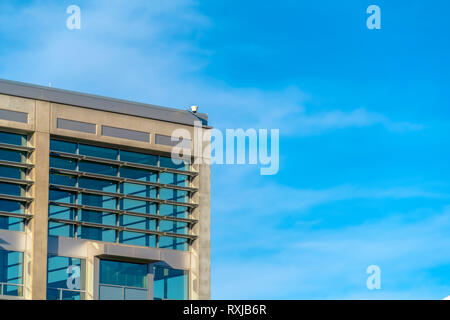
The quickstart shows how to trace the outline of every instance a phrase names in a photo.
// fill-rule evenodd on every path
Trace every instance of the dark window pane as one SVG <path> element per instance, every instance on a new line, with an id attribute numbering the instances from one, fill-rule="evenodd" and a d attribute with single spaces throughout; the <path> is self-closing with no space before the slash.
<path id="1" fill-rule="evenodd" d="M 155 172 L 150 171 L 141 169 L 137 169 L 128 167 L 124 167 L 120 168 L 120 176 L 126 178 L 150 182 L 157 182 L 157 173 Z"/>
<path id="2" fill-rule="evenodd" d="M 24 219 L 11 217 L 6 217 L 0 216 L 0 229 L 12 231 L 24 231 Z"/>
<path id="3" fill-rule="evenodd" d="M 77 144 L 63 141 L 55 140 L 51 140 L 50 145 L 50 150 L 55 151 L 69 153 L 76 154 L 77 146 Z"/>
<path id="4" fill-rule="evenodd" d="M 111 226 L 115 226 L 116 224 L 116 215 L 112 213 L 103 212 L 95 211 L 82 210 L 81 213 L 81 221 L 86 222 L 100 224 Z"/>
<path id="5" fill-rule="evenodd" d="M 12 167 L 5 166 L 1 166 L 0 164 L 0 177 L 10 178 L 15 179 L 25 179 L 25 169 Z"/>
<path id="6" fill-rule="evenodd" d="M 79 180 L 79 187 L 94 190 L 99 190 L 99 191 L 115 193 L 117 192 L 117 184 L 116 182 L 101 180 L 96 179 L 84 178 L 80 177 Z"/>
<path id="7" fill-rule="evenodd" d="M 159 239 L 159 248 L 171 249 L 176 250 L 188 251 L 188 239 L 172 237 L 162 236 Z"/>
<path id="8" fill-rule="evenodd" d="M 188 275 L 187 271 L 174 269 L 158 266 L 154 267 L 154 299 L 161 300 L 161 299 L 180 300 L 188 300 Z"/>
<path id="9" fill-rule="evenodd" d="M 49 256 L 47 266 L 47 288 L 57 288 L 73 290 L 84 290 L 85 275 L 84 272 L 84 261 L 81 259 L 68 257 L 54 256 Z"/>
<path id="10" fill-rule="evenodd" d="M 100 284 L 107 284 L 143 288 L 147 288 L 147 264 L 138 264 L 107 260 L 100 260 Z"/>
<path id="11" fill-rule="evenodd" d="M 163 184 L 169 184 L 179 186 L 188 187 L 189 185 L 189 177 L 186 175 L 176 174 L 164 172 L 160 174 L 160 178 L 159 182 Z"/>
<path id="12" fill-rule="evenodd" d="M 16 213 L 23 214 L 24 212 L 24 204 L 20 202 L 16 201 L 6 200 L 0 199 L 0 211 L 2 211 L 12 213 Z"/>
<path id="13" fill-rule="evenodd" d="M 0 182 L 0 194 L 15 196 L 25 196 L 25 191 L 24 187 L 15 184 L 3 183 Z"/>
<path id="14" fill-rule="evenodd" d="M 16 134 L 4 132 L 0 132 L 0 143 L 15 145 L 22 146 L 26 146 L 26 143 L 27 139 L 25 135 Z"/>
<path id="15" fill-rule="evenodd" d="M 82 226 L 80 231 L 80 237 L 83 239 L 95 240 L 100 241 L 111 242 L 115 242 L 116 240 L 116 234 L 115 230 L 105 229 L 101 228 L 89 227 Z"/>
<path id="16" fill-rule="evenodd" d="M 61 185 L 73 187 L 77 186 L 76 185 L 76 176 L 73 176 L 56 173 L 51 173 L 49 179 L 50 184 Z"/>
<path id="17" fill-rule="evenodd" d="M 182 234 L 188 234 L 188 229 L 189 231 L 188 224 L 184 222 L 182 222 L 170 221 L 166 220 L 161 220 L 159 224 L 159 231 L 166 232 Z"/>
<path id="18" fill-rule="evenodd" d="M 166 157 L 162 157 L 161 155 L 160 160 L 160 165 L 161 167 L 174 169 L 181 170 L 189 170 L 189 165 L 185 162 L 183 161 L 179 164 L 175 164 L 172 159 L 173 158 Z"/>
<path id="19" fill-rule="evenodd" d="M 16 162 L 26 162 L 26 157 L 25 153 L 17 151 L 2 149 L 0 149 L 0 160 Z"/>
<path id="20" fill-rule="evenodd" d="M 155 235 L 151 235 L 140 233 L 125 231 L 124 231 L 120 233 L 119 240 L 120 243 L 139 246 L 154 247 L 156 247 L 156 237 Z"/>
<path id="21" fill-rule="evenodd" d="M 81 171 L 99 174 L 105 175 L 116 176 L 117 174 L 117 167 L 115 166 L 108 165 L 85 161 L 80 161 L 79 164 L 79 171 Z"/>
<path id="22" fill-rule="evenodd" d="M 72 204 L 76 203 L 77 195 L 76 193 L 66 192 L 67 191 L 50 190 L 49 193 L 49 200 L 63 203 Z"/>
<path id="23" fill-rule="evenodd" d="M 148 165 L 157 166 L 158 158 L 157 156 L 146 154 L 132 152 L 124 151 L 120 151 L 120 160 L 122 161 L 135 163 Z"/>
<path id="24" fill-rule="evenodd" d="M 156 231 L 156 220 L 143 217 L 140 217 L 128 215 L 122 215 L 120 218 L 120 225 L 126 227 L 136 229 L 149 230 Z"/>
<path id="25" fill-rule="evenodd" d="M 187 203 L 189 201 L 188 192 L 186 191 L 181 190 L 169 189 L 161 188 L 160 191 L 160 199 L 165 200 L 167 200 L 179 202 L 183 202 Z"/>
<path id="26" fill-rule="evenodd" d="M 117 160 L 118 152 L 117 150 L 106 148 L 88 145 L 80 144 L 79 147 L 79 154 L 93 157 L 102 158 L 106 159 Z"/>
<path id="27" fill-rule="evenodd" d="M 116 209 L 116 198 L 108 196 L 95 195 L 91 194 L 82 193 L 81 196 L 81 204 L 84 205 L 97 207 L 107 209 Z"/>
<path id="28" fill-rule="evenodd" d="M 76 160 L 72 159 L 61 158 L 59 157 L 51 156 L 50 159 L 50 167 L 54 168 L 70 170 L 76 170 Z"/>

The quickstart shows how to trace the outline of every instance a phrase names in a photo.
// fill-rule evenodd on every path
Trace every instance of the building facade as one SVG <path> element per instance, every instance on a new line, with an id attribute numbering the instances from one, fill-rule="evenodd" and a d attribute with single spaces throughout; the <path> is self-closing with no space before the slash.
<path id="1" fill-rule="evenodd" d="M 203 153 L 184 161 L 172 161 L 171 152 L 175 143 L 194 153 L 195 137 L 195 124 L 201 123 L 203 131 L 208 134 L 207 115 L 14 82 L 0 79 L 0 299 L 98 300 L 103 299 L 210 299 L 210 168 L 207 161 L 195 161 L 197 157 L 205 157 Z M 181 128 L 191 133 L 192 140 L 177 141 L 171 138 L 174 130 Z"/>

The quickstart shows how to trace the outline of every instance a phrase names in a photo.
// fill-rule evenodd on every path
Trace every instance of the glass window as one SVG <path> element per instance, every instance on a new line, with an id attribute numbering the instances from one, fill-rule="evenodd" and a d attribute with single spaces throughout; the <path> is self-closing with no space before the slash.
<path id="1" fill-rule="evenodd" d="M 122 183 L 120 186 L 120 192 L 127 195 L 137 196 L 141 197 L 152 198 L 156 198 L 157 196 L 157 191 L 156 187 L 139 184 L 127 183 Z"/>
<path id="2" fill-rule="evenodd" d="M 160 199 L 164 200 L 168 200 L 178 202 L 182 202 L 186 203 L 189 201 L 188 192 L 189 191 L 187 191 L 172 189 L 161 188 L 160 191 Z"/>
<path id="3" fill-rule="evenodd" d="M 81 217 L 80 221 L 92 223 L 101 224 L 111 226 L 115 226 L 116 224 L 116 215 L 112 213 L 95 211 L 82 210 L 81 213 Z"/>
<path id="4" fill-rule="evenodd" d="M 157 212 L 157 204 L 152 202 L 136 200 L 126 199 L 121 199 L 120 204 L 120 209 L 123 210 L 131 212 L 139 213 L 152 214 L 156 214 Z"/>
<path id="5" fill-rule="evenodd" d="M 0 132 L 0 143 L 8 144 L 13 145 L 22 146 L 26 146 L 27 142 L 27 136 L 18 134 L 4 132 Z"/>
<path id="6" fill-rule="evenodd" d="M 93 240 L 108 242 L 116 242 L 116 232 L 115 230 L 102 228 L 90 227 L 81 226 L 80 228 L 79 226 L 79 234 L 82 239 L 86 239 Z"/>
<path id="7" fill-rule="evenodd" d="M 174 169 L 187 171 L 188 169 L 189 171 L 189 164 L 182 160 L 180 164 L 175 164 L 172 159 L 173 158 L 166 157 L 162 157 L 161 155 L 160 160 L 160 165 L 161 167 Z"/>
<path id="8" fill-rule="evenodd" d="M 14 151 L 12 150 L 0 149 L 0 160 L 15 162 L 26 162 L 26 155 L 24 152 Z"/>
<path id="9" fill-rule="evenodd" d="M 119 241 L 120 243 L 139 246 L 156 247 L 156 236 L 147 234 L 133 232 L 127 231 L 122 231 L 124 232 L 120 232 Z"/>
<path id="10" fill-rule="evenodd" d="M 25 174 L 25 169 L 5 166 L 0 165 L 0 177 L 10 178 L 15 179 L 25 179 L 26 173 Z"/>
<path id="11" fill-rule="evenodd" d="M 187 175 L 177 174 L 164 172 L 160 174 L 160 178 L 159 182 L 163 184 L 167 184 L 179 186 L 188 187 L 189 185 L 189 178 Z"/>
<path id="12" fill-rule="evenodd" d="M 16 201 L 6 200 L 0 199 L 0 211 L 11 213 L 23 214 L 25 209 L 25 207 L 23 203 Z"/>
<path id="13" fill-rule="evenodd" d="M 79 171 L 112 176 L 116 176 L 117 174 L 117 167 L 115 166 L 97 163 L 93 162 L 85 161 L 80 161 L 79 164 Z"/>
<path id="14" fill-rule="evenodd" d="M 168 216 L 180 218 L 189 218 L 189 209 L 188 207 L 180 206 L 169 205 L 165 204 L 161 204 L 160 206 L 160 210 L 159 214 L 162 216 Z"/>
<path id="15" fill-rule="evenodd" d="M 155 172 L 150 171 L 146 170 L 127 167 L 121 167 L 120 170 L 120 176 L 124 178 L 150 182 L 157 182 L 157 173 Z"/>
<path id="16" fill-rule="evenodd" d="M 101 191 L 106 192 L 116 193 L 117 191 L 117 183 L 110 181 L 100 180 L 81 177 L 79 179 L 79 188 L 84 188 L 88 189 Z"/>
<path id="17" fill-rule="evenodd" d="M 75 204 L 76 203 L 77 195 L 76 193 L 71 193 L 71 192 L 55 190 L 51 189 L 49 192 L 49 200 L 52 201 L 63 203 L 71 204 Z"/>
<path id="18" fill-rule="evenodd" d="M 157 300 L 165 299 L 176 300 L 188 300 L 188 272 L 183 270 L 179 270 L 158 266 L 154 266 L 154 299 Z"/>
<path id="19" fill-rule="evenodd" d="M 74 187 L 76 186 L 77 179 L 76 176 L 67 175 L 63 174 L 55 173 L 51 173 L 49 179 L 50 184 L 60 185 Z"/>
<path id="20" fill-rule="evenodd" d="M 180 222 L 164 220 L 161 220 L 159 224 L 159 231 L 164 232 L 176 233 L 181 234 L 188 234 L 189 227 L 187 222 Z"/>
<path id="21" fill-rule="evenodd" d="M 0 283 L 3 283 L 3 292 L 0 292 L 0 295 L 17 296 L 23 296 L 23 253 L 19 252 L 10 251 L 6 251 L 0 250 Z"/>
<path id="22" fill-rule="evenodd" d="M 158 158 L 157 156 L 146 154 L 132 152 L 126 151 L 120 151 L 120 160 L 125 162 L 129 162 L 148 165 L 157 166 Z"/>
<path id="23" fill-rule="evenodd" d="M 85 280 L 85 261 L 81 259 L 67 257 L 49 256 L 47 266 L 47 300 L 84 300 Z"/>
<path id="24" fill-rule="evenodd" d="M 81 144 L 79 146 L 79 154 L 82 155 L 100 158 L 108 159 L 113 160 L 117 160 L 118 152 L 118 150 L 101 147 L 94 146 Z"/>
<path id="25" fill-rule="evenodd" d="M 12 217 L 6 217 L 0 216 L 0 229 L 12 231 L 24 231 L 24 219 Z M 1 206 L 0 209 L 2 209 Z"/>
<path id="26" fill-rule="evenodd" d="M 100 284 L 108 284 L 122 286 L 141 288 L 148 288 L 147 277 L 147 264 L 137 264 L 133 263 L 123 262 L 108 260 L 100 260 Z"/>
<path id="27" fill-rule="evenodd" d="M 84 205 L 102 208 L 107 209 L 116 209 L 116 206 L 117 200 L 115 197 L 105 196 L 90 194 L 82 193 L 81 196 L 81 204 Z"/>
<path id="28" fill-rule="evenodd" d="M 71 208 L 63 207 L 64 206 L 49 205 L 49 217 L 52 218 L 66 220 L 75 220 L 75 210 Z"/>
<path id="29" fill-rule="evenodd" d="M 176 250 L 188 251 L 188 239 L 182 238 L 171 237 L 165 236 L 161 236 L 159 239 L 159 248 L 171 249 Z"/>
<path id="30" fill-rule="evenodd" d="M 120 225 L 126 227 L 136 229 L 147 230 L 151 230 L 156 231 L 156 220 L 143 217 L 140 217 L 128 215 L 122 215 L 120 218 Z"/>
<path id="31" fill-rule="evenodd" d="M 25 189 L 23 186 L 19 185 L 6 183 L 1 183 L 0 181 L 0 194 L 15 196 L 25 196 Z"/>
<path id="32" fill-rule="evenodd" d="M 49 236 L 56 236 L 71 237 L 75 237 L 75 226 L 73 225 L 56 222 L 50 221 L 49 224 Z"/>
<path id="33" fill-rule="evenodd" d="M 50 167 L 53 168 L 63 169 L 70 170 L 76 170 L 77 164 L 75 159 L 70 159 L 52 156 L 50 158 Z"/>
<path id="34" fill-rule="evenodd" d="M 57 140 L 51 140 L 50 143 L 50 150 L 55 151 L 69 153 L 76 154 L 77 152 L 77 144 L 75 143 L 68 142 Z"/>

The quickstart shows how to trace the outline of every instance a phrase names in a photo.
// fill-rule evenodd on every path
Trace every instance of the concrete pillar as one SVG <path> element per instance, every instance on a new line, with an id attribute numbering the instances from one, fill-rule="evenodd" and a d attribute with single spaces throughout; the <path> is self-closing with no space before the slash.
<path id="1" fill-rule="evenodd" d="M 32 251 L 31 274 L 32 300 L 41 300 L 46 299 L 47 261 L 48 216 L 49 182 L 49 174 L 50 122 L 50 103 L 46 102 L 36 101 L 36 130 L 34 134 L 35 151 L 34 154 L 34 162 L 35 166 L 34 171 L 34 198 L 32 226 Z"/>

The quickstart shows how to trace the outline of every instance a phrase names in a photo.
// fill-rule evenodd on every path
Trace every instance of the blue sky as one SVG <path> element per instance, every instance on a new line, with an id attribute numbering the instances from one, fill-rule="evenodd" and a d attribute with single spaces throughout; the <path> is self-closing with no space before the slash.
<path id="1" fill-rule="evenodd" d="M 10 1 L 0 2 L 0 78 L 21 81 L 96 94 L 181 108 L 194 104 L 200 105 L 200 111 L 209 113 L 211 125 L 217 128 L 278 128 L 280 132 L 280 172 L 273 176 L 261 176 L 257 165 L 217 165 L 212 168 L 212 291 L 214 299 L 442 299 L 450 294 L 450 182 L 449 119 L 450 85 L 448 3 L 444 1 L 253 1 L 196 1 L 192 0 L 150 1 Z M 82 29 L 73 31 L 66 29 L 66 9 L 71 3 L 81 7 Z M 368 30 L 366 9 L 371 3 L 381 7 L 382 30 Z M 373 264 L 381 267 L 381 290 L 368 290 L 366 268 Z"/>

